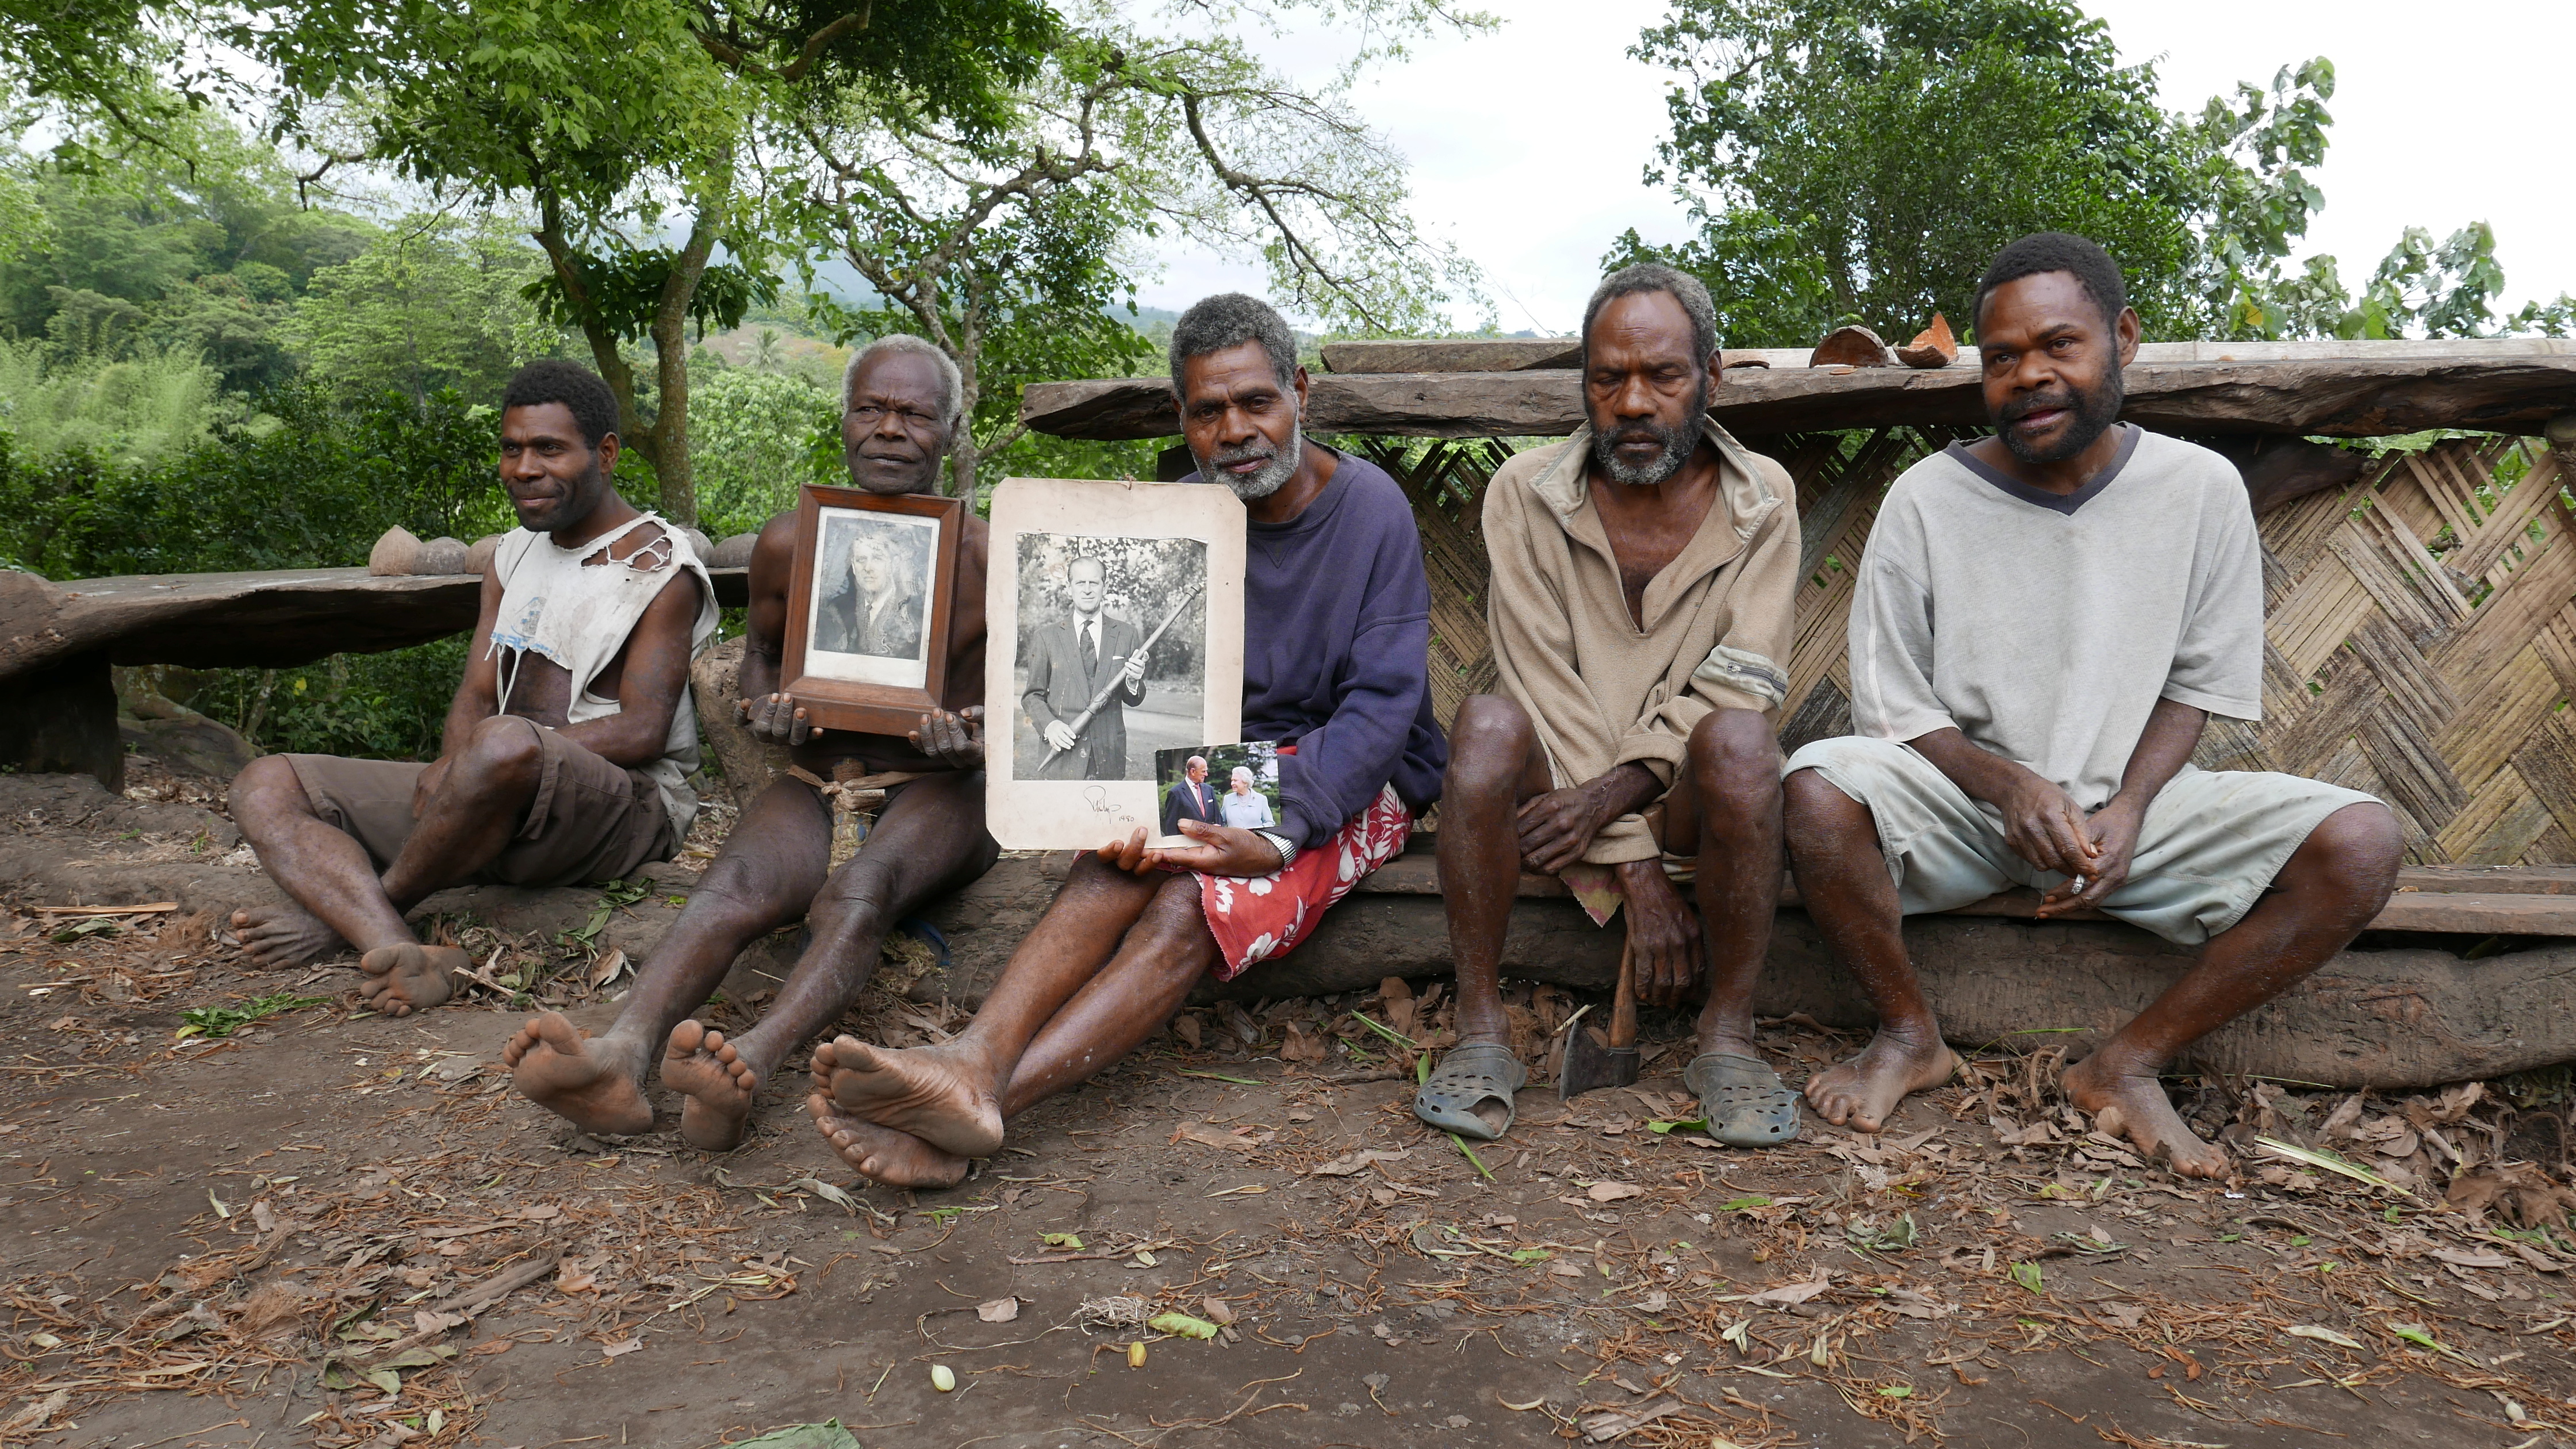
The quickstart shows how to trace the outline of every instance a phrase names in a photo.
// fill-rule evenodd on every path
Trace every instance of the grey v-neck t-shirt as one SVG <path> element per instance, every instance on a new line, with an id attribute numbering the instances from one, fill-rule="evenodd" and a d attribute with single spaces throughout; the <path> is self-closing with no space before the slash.
<path id="1" fill-rule="evenodd" d="M 2232 719 L 2259 720 L 2265 642 L 2261 550 L 2246 491 L 2235 468 L 2212 451 L 2127 424 L 2117 459 L 2077 494 L 2061 497 L 2017 483 L 1955 445 L 1908 468 L 1884 498 L 1860 566 L 1848 633 L 1855 731 L 1865 736 L 1907 742 L 1953 725 L 1977 746 L 2033 769 L 2090 811 L 2112 798 L 2156 702 L 2166 698 Z"/>

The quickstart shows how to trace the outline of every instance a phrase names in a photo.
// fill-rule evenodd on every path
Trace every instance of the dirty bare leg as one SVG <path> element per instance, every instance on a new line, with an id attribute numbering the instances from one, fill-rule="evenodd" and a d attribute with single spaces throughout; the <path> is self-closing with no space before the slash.
<path id="1" fill-rule="evenodd" d="M 2162 1156 L 2184 1176 L 2215 1177 L 2227 1172 L 2227 1155 L 2190 1132 L 2174 1110 L 2159 1080 L 2161 1071 L 2191 1042 L 2287 989 L 2345 947 L 2385 907 L 2402 854 L 2403 840 L 2387 807 L 2372 803 L 2346 806 L 2323 821 L 2294 852 L 2266 894 L 2242 920 L 2206 943 L 2195 966 L 2105 1044 L 2064 1073 L 2063 1086 L 2078 1106 L 2096 1115 L 2101 1129 L 2128 1139 L 2150 1158 Z"/>
<path id="2" fill-rule="evenodd" d="M 1675 789 L 1667 804 L 1667 831 L 1677 840 L 1697 839 L 1695 894 L 1701 913 L 1708 961 L 1708 995 L 1696 1021 L 1697 1053 L 1722 1052 L 1759 1059 L 1753 1028 L 1753 991 L 1770 947 L 1784 861 L 1779 745 L 1769 724 L 1759 712 L 1723 708 L 1705 716 L 1689 737 L 1687 790 Z"/>
<path id="3" fill-rule="evenodd" d="M 1133 876 L 1087 855 L 1077 860 L 1067 884 L 1017 951 L 969 1028 L 946 1044 L 900 1051 L 872 1047 L 846 1036 L 816 1048 L 815 1071 L 836 1114 L 913 1135 L 942 1152 L 961 1157 L 986 1155 L 1000 1147 L 1008 1102 L 1022 1097 L 1022 1075 L 1030 1073 L 1034 1101 L 1107 1065 L 1169 1019 L 1150 1015 L 1165 994 L 1150 988 L 1160 972 L 1204 972 L 1216 949 L 1198 907 L 1195 877 L 1184 875 Z"/>
<path id="4" fill-rule="evenodd" d="M 995 1101 L 1005 1120 L 1115 1064 L 1172 1017 L 1197 981 L 1218 962 L 1217 944 L 1205 925 L 1195 877 L 1184 874 L 1167 878 L 1112 960 L 1065 1004 L 1027 1046 Z M 837 1044 L 816 1049 L 816 1089 L 808 1104 L 824 1134 L 853 1169 L 877 1182 L 918 1187 L 951 1185 L 963 1177 L 968 1160 L 911 1134 L 845 1112 L 834 1099 L 834 1073 L 827 1067 L 826 1054 L 837 1054 Z"/>
<path id="5" fill-rule="evenodd" d="M 684 1137 L 701 1148 L 724 1151 L 740 1143 L 758 1087 L 781 1062 L 847 1010 L 872 976 L 886 932 L 941 892 L 982 876 L 999 853 L 984 825 L 983 773 L 959 771 L 917 781 L 896 791 L 858 852 L 825 882 L 808 915 L 812 940 L 758 1025 L 731 1039 L 682 1019 L 671 1029 L 662 1079 L 689 1098 L 680 1126 Z"/>
<path id="6" fill-rule="evenodd" d="M 1506 697 L 1480 694 L 1462 702 L 1451 733 L 1451 758 L 1443 781 L 1441 827 L 1436 837 L 1439 873 L 1455 972 L 1457 1044 L 1510 1044 L 1509 1022 L 1500 1000 L 1498 970 L 1522 866 L 1516 812 L 1520 803 L 1550 788 L 1546 756 L 1523 707 Z"/>
<path id="7" fill-rule="evenodd" d="M 1804 1089 L 1808 1101 L 1828 1122 L 1877 1133 L 1906 1094 L 1941 1084 L 1956 1067 L 1905 950 L 1897 890 L 1886 866 L 1872 813 L 1812 769 L 1801 769 L 1783 781 L 1785 830 L 1793 870 L 1805 905 L 1834 957 L 1854 973 L 1880 1016 L 1875 1038 L 1858 1056 L 1813 1077 Z"/>
<path id="8" fill-rule="evenodd" d="M 559 1013 L 545 1013 L 524 1024 L 502 1051 L 520 1094 L 594 1132 L 625 1134 L 650 1130 L 654 1116 L 641 1087 L 680 1022 L 709 998 L 743 949 L 758 937 L 796 921 L 823 885 L 830 849 L 831 814 L 811 787 L 790 777 L 773 782 L 748 808 L 637 979 L 613 1024 L 601 1036 L 586 1039 Z"/>
<path id="9" fill-rule="evenodd" d="M 395 914 L 395 919 L 439 889 L 465 882 L 498 858 L 519 829 L 541 783 L 543 752 L 540 727 L 525 718 L 505 715 L 480 720 L 465 748 L 455 755 L 400 852 L 377 883 L 377 893 Z M 375 1009 L 397 1017 L 444 1002 L 453 993 L 455 973 L 471 965 L 461 949 L 420 944 L 405 925 L 398 940 L 362 945 L 360 993 Z"/>
<path id="10" fill-rule="evenodd" d="M 231 920 L 252 960 L 269 969 L 282 969 L 332 955 L 348 943 L 362 949 L 412 939 L 399 914 L 383 896 L 373 863 L 357 840 L 322 820 L 286 758 L 268 755 L 251 762 L 235 779 L 229 798 L 229 810 L 266 870 L 293 903 L 275 907 L 255 907 L 235 912 Z"/>

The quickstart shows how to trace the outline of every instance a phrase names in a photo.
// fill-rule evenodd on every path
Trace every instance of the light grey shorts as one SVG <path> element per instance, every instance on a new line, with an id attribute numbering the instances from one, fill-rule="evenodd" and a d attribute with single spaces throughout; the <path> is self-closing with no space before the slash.
<path id="1" fill-rule="evenodd" d="M 2148 806 L 2128 881 L 2104 900 L 2100 909 L 2178 944 L 2196 946 L 2237 923 L 2264 893 L 2293 853 L 2326 818 L 2349 805 L 2378 802 L 2369 795 L 2303 777 L 2267 772 L 2209 772 L 2186 766 Z M 1844 736 L 1808 744 L 1785 762 L 1784 774 L 1810 768 L 1872 812 L 1905 915 L 1945 911 L 1985 898 L 2016 883 L 2045 891 L 2067 878 L 2024 861 L 1973 800 L 1935 766 L 1905 743 Z"/>

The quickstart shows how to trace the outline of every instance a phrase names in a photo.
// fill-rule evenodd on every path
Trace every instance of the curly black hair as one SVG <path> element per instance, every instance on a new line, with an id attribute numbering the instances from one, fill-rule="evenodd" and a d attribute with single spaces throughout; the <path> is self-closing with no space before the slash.
<path id="1" fill-rule="evenodd" d="M 1970 311 L 1971 319 L 1981 319 L 1986 296 L 2001 285 L 2033 275 L 2062 271 L 2072 274 L 2098 307 L 2108 327 L 2116 328 L 2118 318 L 2128 306 L 2123 278 L 2117 264 L 2100 245 L 2087 238 L 2066 232 L 2044 232 L 2024 236 L 2005 245 L 1993 258 L 1979 283 Z"/>
<path id="2" fill-rule="evenodd" d="M 524 365 L 508 382 L 501 401 L 502 410 L 559 403 L 570 409 L 587 445 L 596 451 L 603 438 L 618 431 L 618 407 L 610 388 L 596 373 L 574 362 L 543 357 Z"/>

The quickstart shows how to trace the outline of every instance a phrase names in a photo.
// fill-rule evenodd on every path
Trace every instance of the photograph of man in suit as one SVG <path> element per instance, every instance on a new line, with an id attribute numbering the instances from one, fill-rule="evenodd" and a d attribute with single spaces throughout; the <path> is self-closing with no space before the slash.
<path id="1" fill-rule="evenodd" d="M 1179 823 L 1187 819 L 1206 824 L 1219 824 L 1217 792 L 1208 786 L 1209 763 L 1204 756 L 1192 755 L 1186 761 L 1183 780 L 1175 783 L 1167 793 L 1161 816 L 1162 835 L 1180 835 Z"/>
<path id="2" fill-rule="evenodd" d="M 826 599 L 816 619 L 816 647 L 829 651 L 908 659 L 921 657 L 924 584 L 884 531 L 862 528 L 854 532 L 841 587 Z"/>
<path id="3" fill-rule="evenodd" d="M 1067 584 L 1073 615 L 1067 623 L 1042 628 L 1028 646 L 1026 686 L 1022 702 L 1027 718 L 1057 755 L 1037 776 L 1046 779 L 1120 780 L 1128 778 L 1125 709 L 1143 704 L 1145 663 L 1134 624 L 1105 613 L 1106 570 L 1098 558 L 1078 558 L 1068 567 Z M 1100 708 L 1078 732 L 1074 723 L 1099 698 Z"/>

